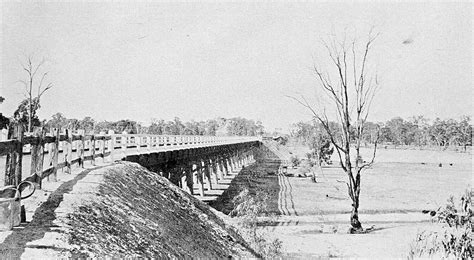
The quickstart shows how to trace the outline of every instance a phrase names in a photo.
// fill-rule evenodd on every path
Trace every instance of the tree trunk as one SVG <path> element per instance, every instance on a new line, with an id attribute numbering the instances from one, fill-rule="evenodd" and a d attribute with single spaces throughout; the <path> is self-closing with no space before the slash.
<path id="1" fill-rule="evenodd" d="M 28 132 L 31 132 L 32 124 L 32 99 L 30 98 L 29 102 L 29 106 L 28 121 Z"/>
<path id="2" fill-rule="evenodd" d="M 312 182 L 317 183 L 316 172 L 316 170 L 315 172 L 313 167 L 312 171 L 312 175 L 311 178 Z"/>
<path id="3" fill-rule="evenodd" d="M 318 167 L 318 169 L 321 169 L 320 155 L 317 151 L 316 153 L 315 151 L 316 163 Z M 312 175 L 311 180 L 315 183 L 317 183 L 316 174 L 316 173 L 313 168 L 312 171 Z M 315 150 L 316 152 L 316 149 Z"/>
<path id="4" fill-rule="evenodd" d="M 363 230 L 362 226 L 358 218 L 358 202 L 353 202 L 352 207 L 351 215 L 350 217 L 351 229 L 351 233 L 355 233 Z M 358 201 L 358 198 L 357 199 Z"/>

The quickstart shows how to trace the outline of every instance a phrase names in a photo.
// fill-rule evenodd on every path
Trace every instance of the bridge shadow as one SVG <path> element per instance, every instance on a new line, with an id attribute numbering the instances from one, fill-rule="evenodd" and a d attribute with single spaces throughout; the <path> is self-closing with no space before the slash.
<path id="1" fill-rule="evenodd" d="M 281 215 L 282 213 L 279 209 L 279 194 L 281 190 L 281 186 L 279 182 L 278 172 L 281 164 L 281 161 L 277 155 L 263 145 L 260 149 L 258 158 L 256 163 L 246 167 L 240 171 L 238 175 L 233 178 L 228 188 L 214 201 L 210 201 L 209 205 L 222 212 L 228 215 L 235 207 L 233 200 L 243 189 L 248 189 L 250 195 L 262 194 L 266 194 L 265 205 L 265 214 L 270 215 Z"/>
<path id="2" fill-rule="evenodd" d="M 56 218 L 55 210 L 57 209 L 64 198 L 64 194 L 71 192 L 75 184 L 86 176 L 90 172 L 104 166 L 100 166 L 88 169 L 87 169 L 78 174 L 75 178 L 60 185 L 54 192 L 50 194 L 47 200 L 38 207 L 35 211 L 31 222 L 22 225 L 14 228 L 12 233 L 8 235 L 2 244 L 0 244 L 0 255 L 9 259 L 20 259 L 26 248 L 46 248 L 61 252 L 66 251 L 66 249 L 53 246 L 41 245 L 28 245 L 28 243 L 44 238 L 46 233 L 49 232 L 63 233 L 54 222 Z"/>

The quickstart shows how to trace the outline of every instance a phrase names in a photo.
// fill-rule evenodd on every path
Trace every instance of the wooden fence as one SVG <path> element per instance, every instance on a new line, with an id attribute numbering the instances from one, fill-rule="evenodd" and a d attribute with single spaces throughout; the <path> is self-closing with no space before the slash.
<path id="1" fill-rule="evenodd" d="M 64 168 L 66 173 L 71 173 L 71 167 L 77 163 L 82 168 L 87 160 L 95 165 L 95 159 L 108 157 L 112 162 L 115 149 L 125 153 L 133 149 L 138 153 L 143 149 L 152 150 L 181 148 L 185 146 L 206 146 L 258 140 L 258 137 L 228 137 L 206 136 L 165 135 L 125 134 L 96 134 L 90 135 L 83 134 L 79 131 L 74 132 L 68 129 L 61 132 L 59 128 L 47 134 L 40 127 L 32 133 L 23 133 L 21 126 L 16 126 L 9 134 L 9 140 L 0 141 L 0 158 L 5 156 L 5 172 L 4 185 L 17 185 L 24 179 L 35 182 L 41 188 L 42 180 L 46 178 L 50 181 L 57 181 L 57 171 Z M 31 154 L 31 165 L 28 178 L 24 178 L 22 168 L 24 154 Z M 49 155 L 46 168 L 44 164 L 45 155 Z M 64 155 L 60 161 L 59 157 L 60 152 Z"/>

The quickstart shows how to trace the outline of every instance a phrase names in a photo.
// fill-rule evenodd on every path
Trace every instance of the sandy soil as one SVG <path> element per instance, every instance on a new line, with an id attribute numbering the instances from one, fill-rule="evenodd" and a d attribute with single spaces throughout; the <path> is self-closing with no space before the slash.
<path id="1" fill-rule="evenodd" d="M 36 190 L 32 197 L 22 201 L 22 205 L 25 205 L 27 223 L 22 224 L 11 231 L 6 231 L 0 232 L 0 259 L 16 259 L 21 257 L 23 259 L 38 259 L 39 255 L 43 259 L 54 259 L 68 257 L 68 252 L 71 248 L 64 235 L 64 231 L 57 222 L 56 215 L 61 213 L 64 209 L 58 210 L 60 204 L 63 200 L 65 194 L 69 193 L 74 185 L 89 172 L 94 169 L 102 167 L 108 163 L 98 159 L 95 166 L 86 162 L 85 169 L 74 166 L 72 174 L 67 174 L 62 171 L 58 172 L 58 182 L 49 182 L 43 179 L 43 185 L 42 190 Z"/>
<path id="2" fill-rule="evenodd" d="M 406 258 L 412 242 L 420 231 L 439 229 L 439 225 L 431 222 L 430 217 L 420 212 L 424 209 L 434 210 L 445 203 L 449 196 L 461 194 L 467 187 L 472 187 L 472 167 L 470 155 L 451 152 L 408 150 L 383 150 L 379 151 L 377 161 L 372 168 L 366 171 L 362 177 L 360 219 L 365 228 L 374 227 L 373 231 L 367 234 L 347 234 L 351 201 L 346 194 L 345 174 L 336 166 L 324 168 L 323 173 L 318 176 L 317 183 L 311 182 L 310 178 L 279 176 L 278 182 L 280 189 L 278 200 L 278 205 L 281 215 L 276 223 L 260 227 L 272 237 L 282 240 L 285 253 L 284 258 L 337 257 L 398 258 Z M 278 153 L 283 154 L 285 149 L 293 155 L 298 155 L 301 159 L 308 150 L 304 147 L 279 147 Z M 289 174 L 295 173 L 297 169 L 289 169 Z M 443 163 L 443 167 L 439 167 L 438 163 Z M 362 151 L 368 155 L 369 150 Z"/>

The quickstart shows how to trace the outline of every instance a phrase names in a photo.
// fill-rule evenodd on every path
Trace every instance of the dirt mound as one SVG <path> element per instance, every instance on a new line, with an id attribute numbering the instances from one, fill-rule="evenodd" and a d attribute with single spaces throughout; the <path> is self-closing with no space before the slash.
<path id="1" fill-rule="evenodd" d="M 167 180 L 134 163 L 122 163 L 91 172 L 83 179 L 75 185 L 71 193 L 63 199 L 62 208 L 70 209 L 70 212 L 61 214 L 60 219 L 67 226 L 68 242 L 73 248 L 73 257 L 96 256 L 102 257 L 107 256 L 122 257 L 129 256 L 179 258 L 221 258 L 230 256 L 241 257 L 254 257 L 254 253 L 248 248 L 242 238 L 228 226 L 208 206 L 172 184 Z"/>

